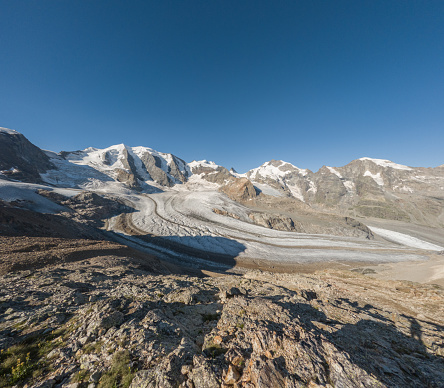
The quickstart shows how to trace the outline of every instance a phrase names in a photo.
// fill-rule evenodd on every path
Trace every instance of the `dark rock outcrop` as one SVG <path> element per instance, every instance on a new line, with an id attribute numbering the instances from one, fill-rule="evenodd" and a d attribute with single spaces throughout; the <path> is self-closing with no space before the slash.
<path id="1" fill-rule="evenodd" d="M 187 164 L 183 160 L 173 155 L 171 155 L 172 159 L 172 161 L 168 168 L 168 173 L 177 180 L 183 183 L 187 181 L 187 179 L 189 176 L 189 172 L 187 171 L 182 172 L 179 166 L 180 165 L 184 166 Z"/>
<path id="2" fill-rule="evenodd" d="M 140 159 L 144 167 L 152 179 L 159 184 L 165 186 L 170 187 L 174 185 L 173 181 L 171 179 L 165 171 L 160 168 L 161 164 L 160 160 L 148 152 L 144 152 Z"/>
<path id="3" fill-rule="evenodd" d="M 349 225 L 358 230 L 363 232 L 366 236 L 367 239 L 374 239 L 374 235 L 372 231 L 365 225 L 358 221 L 350 217 L 345 217 L 345 221 L 347 225 Z"/>
<path id="4" fill-rule="evenodd" d="M 277 214 L 270 214 L 259 212 L 253 212 L 249 214 L 249 218 L 256 224 L 272 229 L 284 231 L 294 231 L 301 232 L 303 231 L 300 225 L 296 225 L 294 221 L 289 217 L 283 215 Z"/>
<path id="5" fill-rule="evenodd" d="M 133 209 L 124 204 L 121 200 L 105 195 L 99 195 L 93 192 L 87 192 L 85 191 L 71 198 L 61 201 L 60 204 L 74 211 L 75 212 L 70 215 L 80 222 L 86 222 L 96 226 L 102 226 L 102 220 L 110 218 L 116 215 L 133 211 Z"/>
<path id="6" fill-rule="evenodd" d="M 15 131 L 0 128 L 0 170 L 3 175 L 14 179 L 29 182 L 41 182 L 40 173 L 44 173 L 48 170 L 54 168 L 47 155 L 40 149 L 27 140 L 25 136 Z"/>
<path id="7" fill-rule="evenodd" d="M 137 191 L 140 191 L 141 189 L 140 185 L 135 175 L 134 174 L 122 169 L 116 169 L 116 180 L 127 185 L 128 188 L 133 189 Z"/>

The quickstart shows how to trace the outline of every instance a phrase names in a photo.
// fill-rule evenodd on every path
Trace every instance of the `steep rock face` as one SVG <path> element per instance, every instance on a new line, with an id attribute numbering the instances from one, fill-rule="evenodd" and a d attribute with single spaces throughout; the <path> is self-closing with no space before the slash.
<path id="1" fill-rule="evenodd" d="M 221 187 L 220 190 L 226 194 L 229 197 L 234 200 L 240 201 L 244 201 L 252 199 L 256 197 L 257 193 L 255 188 L 249 179 L 245 178 L 237 179 L 226 185 Z"/>
<path id="2" fill-rule="evenodd" d="M 190 175 L 189 171 L 186 168 L 186 162 L 183 160 L 171 154 L 171 163 L 169 164 L 169 168 L 168 173 L 180 182 L 185 183 Z"/>
<path id="3" fill-rule="evenodd" d="M 148 152 L 144 152 L 144 153 L 140 155 L 140 159 L 143 165 L 150 176 L 153 180 L 159 184 L 165 186 L 170 187 L 174 184 L 165 171 L 160 168 L 161 164 L 158 157 L 157 160 L 152 154 Z"/>
<path id="4" fill-rule="evenodd" d="M 137 191 L 140 191 L 141 189 L 140 185 L 137 179 L 134 174 L 131 173 L 126 170 L 120 169 L 116 169 L 115 172 L 115 179 L 119 182 L 124 183 L 128 188 L 133 189 Z"/>
<path id="5" fill-rule="evenodd" d="M 134 177 L 137 184 L 137 179 L 141 181 L 145 180 L 144 179 L 144 176 L 140 173 L 136 166 L 134 157 L 133 156 L 128 150 L 129 149 L 125 147 L 122 151 L 122 158 L 120 159 L 123 166 L 125 170 L 129 172 Z"/>
<path id="6" fill-rule="evenodd" d="M 0 173 L 5 176 L 18 180 L 30 182 L 41 182 L 40 174 L 54 167 L 45 153 L 31 143 L 21 134 L 15 131 L 4 128 L 0 128 Z"/>
<path id="7" fill-rule="evenodd" d="M 331 173 L 329 169 L 325 165 L 315 174 L 313 174 L 313 181 L 317 189 L 312 199 L 314 203 L 322 204 L 328 206 L 334 206 L 340 203 L 343 198 L 347 193 L 346 188 L 340 178 L 336 175 Z"/>

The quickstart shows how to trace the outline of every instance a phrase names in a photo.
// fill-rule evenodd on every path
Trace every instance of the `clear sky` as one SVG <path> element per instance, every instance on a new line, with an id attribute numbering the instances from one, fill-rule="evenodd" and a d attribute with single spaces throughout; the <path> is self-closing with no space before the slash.
<path id="1" fill-rule="evenodd" d="M 175 154 L 185 160 L 208 159 L 243 172 L 271 159 L 281 159 L 315 171 L 323 165 L 340 166 L 362 156 L 387 159 L 413 166 L 436 166 L 444 163 L 444 1 L 393 0 L 325 0 L 287 1 L 195 0 L 121 1 L 0 0 L 0 126 L 16 129 L 38 146 L 55 151 L 81 149 L 91 146 L 102 148 L 115 144 L 140 145 Z"/>

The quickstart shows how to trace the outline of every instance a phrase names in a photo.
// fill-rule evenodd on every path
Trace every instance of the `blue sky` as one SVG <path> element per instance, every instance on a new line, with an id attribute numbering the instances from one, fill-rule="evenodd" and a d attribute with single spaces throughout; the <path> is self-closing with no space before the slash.
<path id="1" fill-rule="evenodd" d="M 436 166 L 444 163 L 444 1 L 355 1 L 259 1 L 219 0 L 185 1 L 120 1 L 0 0 L 0 125 L 20 131 L 38 146 L 55 151 L 81 149 L 92 146 L 101 148 L 120 143 L 149 146 L 160 151 L 173 153 L 186 160 L 208 159 L 243 172 L 271 159 L 281 159 L 315 171 L 323 165 L 340 166 L 362 156 L 388 159 L 413 166 Z"/>

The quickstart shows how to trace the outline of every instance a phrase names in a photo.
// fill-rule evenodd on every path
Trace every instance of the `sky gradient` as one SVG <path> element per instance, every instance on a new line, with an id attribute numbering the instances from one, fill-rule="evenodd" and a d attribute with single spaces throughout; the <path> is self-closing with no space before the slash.
<path id="1" fill-rule="evenodd" d="M 386 159 L 413 166 L 436 166 L 444 163 L 444 1 L 355 1 L 240 1 L 236 0 L 170 1 L 118 1 L 0 0 L 0 126 L 16 129 L 39 147 L 56 151 L 81 149 L 91 146 L 101 148 L 120 143 L 132 146 L 147 146 L 163 152 L 170 152 L 186 160 L 205 159 L 244 172 L 271 159 L 281 159 L 315 171 L 323 165 L 340 166 L 362 156 Z"/>

